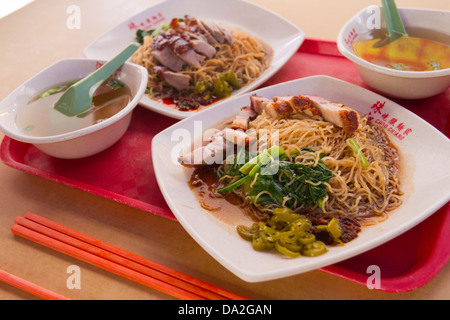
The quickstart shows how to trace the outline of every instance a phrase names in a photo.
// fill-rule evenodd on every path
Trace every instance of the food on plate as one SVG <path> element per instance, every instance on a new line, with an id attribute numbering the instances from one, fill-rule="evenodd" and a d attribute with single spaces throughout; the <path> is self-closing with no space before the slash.
<path id="1" fill-rule="evenodd" d="M 101 122 L 113 116 L 127 106 L 131 99 L 131 92 L 128 86 L 116 78 L 111 78 L 107 80 L 95 91 L 92 102 L 92 107 L 80 115 L 69 117 L 54 109 L 55 104 L 63 94 L 75 81 L 68 82 L 49 89 L 39 94 L 27 104 L 18 110 L 15 123 L 18 128 L 28 135 L 40 137 L 59 135 L 81 129 Z"/>
<path id="2" fill-rule="evenodd" d="M 146 31 L 142 30 L 137 31 L 136 38 L 142 45 L 131 58 L 131 62 L 144 66 L 148 71 L 148 93 L 151 98 L 168 104 L 173 104 L 178 110 L 187 111 L 195 110 L 201 107 L 227 97 L 234 91 L 250 83 L 256 79 L 267 69 L 271 62 L 273 53 L 271 48 L 267 44 L 237 28 L 230 28 L 214 21 L 196 19 L 186 14 L 183 18 L 173 18 L 168 25 L 162 24 L 155 29 Z"/>
<path id="3" fill-rule="evenodd" d="M 422 29 L 408 28 L 409 36 L 402 37 L 381 47 L 373 46 L 384 37 L 387 31 L 382 29 L 375 33 L 371 33 L 368 35 L 363 34 L 352 44 L 355 54 L 363 59 L 375 64 L 392 69 L 407 71 L 432 71 L 450 68 L 450 40 L 448 35 L 439 36 L 438 32 Z M 431 40 L 438 37 L 439 41 Z"/>
<path id="4" fill-rule="evenodd" d="M 344 244 L 356 238 L 363 227 L 380 222 L 402 204 L 402 193 L 399 175 L 399 152 L 390 140 L 383 128 L 361 116 L 354 110 L 344 105 L 313 95 L 283 96 L 268 98 L 252 95 L 248 106 L 243 106 L 239 113 L 219 129 L 207 131 L 213 133 L 203 139 L 203 144 L 197 148 L 195 144 L 178 158 L 182 165 L 193 168 L 190 180 L 190 185 L 203 207 L 208 209 L 214 201 L 225 200 L 241 208 L 255 223 L 250 227 L 239 225 L 237 230 L 241 236 L 252 241 L 255 250 L 275 250 L 290 257 L 319 255 L 327 252 L 327 245 Z"/>

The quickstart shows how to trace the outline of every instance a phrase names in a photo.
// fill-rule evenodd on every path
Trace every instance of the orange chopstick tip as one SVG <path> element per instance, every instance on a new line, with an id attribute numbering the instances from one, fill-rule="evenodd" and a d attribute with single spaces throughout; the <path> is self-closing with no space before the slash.
<path id="1" fill-rule="evenodd" d="M 70 300 L 70 299 L 54 292 L 50 290 L 37 285 L 21 278 L 5 271 L 0 269 L 0 281 L 4 282 L 21 290 L 46 300 Z"/>

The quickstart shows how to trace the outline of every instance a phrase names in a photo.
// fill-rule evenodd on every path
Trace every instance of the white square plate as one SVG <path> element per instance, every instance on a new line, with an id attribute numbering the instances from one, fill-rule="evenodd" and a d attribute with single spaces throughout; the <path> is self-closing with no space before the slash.
<path id="1" fill-rule="evenodd" d="M 266 42 L 273 50 L 273 59 L 271 65 L 258 79 L 246 86 L 234 92 L 233 95 L 238 95 L 253 90 L 262 84 L 278 71 L 298 49 L 305 39 L 304 31 L 283 18 L 266 9 L 242 0 L 167 0 L 143 11 L 129 18 L 97 39 L 84 50 L 84 55 L 89 58 L 110 59 L 123 50 L 129 43 L 135 39 L 137 29 L 151 29 L 162 23 L 169 23 L 172 18 L 182 17 L 186 14 L 202 19 L 208 19 L 218 21 L 228 26 L 234 26 Z M 183 119 L 208 109 L 211 105 L 195 111 L 186 112 L 180 111 L 151 99 L 145 94 L 139 103 L 145 107 L 161 114 L 178 119 Z M 224 99 L 212 105 L 223 104 L 228 99 Z"/>
<path id="2" fill-rule="evenodd" d="M 450 168 L 447 163 L 450 158 L 450 140 L 435 128 L 408 110 L 378 94 L 340 80 L 324 76 L 315 76 L 279 84 L 229 99 L 220 107 L 212 107 L 194 116 L 179 122 L 155 136 L 152 143 L 153 163 L 158 183 L 169 206 L 178 220 L 191 236 L 211 255 L 228 269 L 243 280 L 250 282 L 264 281 L 288 276 L 327 266 L 359 254 L 388 241 L 408 230 L 424 220 L 450 200 Z M 333 247 L 324 255 L 312 258 L 304 257 L 293 259 L 285 258 L 275 253 L 253 251 L 251 244 L 239 236 L 234 227 L 216 218 L 208 211 L 201 208 L 189 186 L 183 167 L 176 162 L 177 151 L 191 144 L 193 140 L 202 133 L 194 130 L 194 125 L 201 123 L 203 130 L 219 124 L 224 119 L 229 119 L 238 113 L 241 107 L 249 104 L 249 96 L 254 93 L 269 98 L 279 95 L 313 94 L 343 103 L 384 126 L 394 144 L 399 148 L 402 158 L 402 181 L 405 194 L 403 205 L 390 215 L 387 220 L 363 230 L 357 238 L 341 247 Z M 189 133 L 192 139 L 179 139 L 181 133 Z"/>

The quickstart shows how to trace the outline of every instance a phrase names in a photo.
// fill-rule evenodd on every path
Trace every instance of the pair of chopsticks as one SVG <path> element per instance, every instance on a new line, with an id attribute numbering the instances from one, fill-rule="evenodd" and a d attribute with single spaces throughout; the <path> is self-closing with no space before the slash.
<path id="1" fill-rule="evenodd" d="M 0 270 L 0 281 L 1 281 L 31 294 L 46 300 L 70 300 L 63 296 L 30 282 L 19 277 L 9 273 L 3 270 Z"/>
<path id="2" fill-rule="evenodd" d="M 245 298 L 172 269 L 91 237 L 30 212 L 23 217 L 17 217 L 11 231 L 17 235 L 106 270 L 180 299 L 187 300 L 246 300 Z"/>

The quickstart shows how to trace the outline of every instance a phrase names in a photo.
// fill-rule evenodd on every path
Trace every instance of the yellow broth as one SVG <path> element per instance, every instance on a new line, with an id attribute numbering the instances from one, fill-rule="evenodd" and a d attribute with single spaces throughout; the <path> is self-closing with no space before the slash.
<path id="1" fill-rule="evenodd" d="M 101 122 L 113 116 L 127 106 L 131 99 L 131 92 L 128 86 L 119 81 L 114 79 L 106 80 L 97 90 L 94 95 L 91 107 L 88 112 L 78 116 L 69 117 L 54 109 L 54 105 L 71 83 L 60 85 L 59 89 L 53 88 L 42 93 L 18 111 L 15 122 L 16 126 L 27 135 L 39 137 L 59 135 L 81 129 Z"/>
<path id="2" fill-rule="evenodd" d="M 365 34 L 357 38 L 353 45 L 353 49 L 356 55 L 374 64 L 393 69 L 408 71 L 430 71 L 450 68 L 450 46 L 446 43 L 450 42 L 448 35 L 442 34 L 433 34 L 431 31 L 427 33 L 425 30 L 408 30 L 410 36 L 404 36 L 399 39 L 378 48 L 373 46 L 383 38 L 380 35 L 387 33 L 380 31 L 376 34 Z"/>

